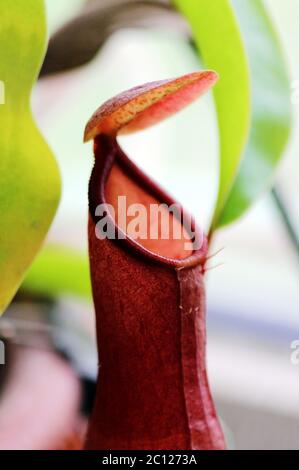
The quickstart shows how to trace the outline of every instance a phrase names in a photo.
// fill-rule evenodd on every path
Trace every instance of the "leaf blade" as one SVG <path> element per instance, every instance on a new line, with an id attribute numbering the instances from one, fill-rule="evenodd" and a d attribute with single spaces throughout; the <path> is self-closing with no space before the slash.
<path id="1" fill-rule="evenodd" d="M 63 295 L 70 295 L 90 301 L 91 297 L 91 288 L 88 257 L 86 253 L 63 247 L 64 246 L 48 245 L 42 249 L 39 255 L 30 267 L 26 277 L 21 287 L 22 291 L 41 295 L 52 298 L 56 298 Z"/>
<path id="2" fill-rule="evenodd" d="M 32 117 L 30 106 L 31 89 L 37 77 L 45 51 L 46 43 L 46 25 L 44 4 L 43 0 L 16 0 L 12 2 L 5 0 L 0 0 L 1 18 L 0 41 L 0 77 L 5 85 L 5 103 L 0 106 L 0 214 L 0 270 L 3 274 L 0 279 L 0 316 L 4 311 L 16 292 L 24 277 L 28 268 L 39 250 L 55 214 L 60 196 L 60 178 L 56 162 L 48 146 L 42 137 Z"/>
<path id="3" fill-rule="evenodd" d="M 277 37 L 262 1 L 256 0 L 249 2 L 243 2 L 239 0 L 232 0 L 239 21 L 249 57 L 253 87 L 252 104 L 253 113 L 251 129 L 248 144 L 235 182 L 218 222 L 219 227 L 229 224 L 244 214 L 266 188 L 271 185 L 274 173 L 281 158 L 289 137 L 291 124 L 291 107 L 288 80 L 283 57 Z"/>
<path id="4" fill-rule="evenodd" d="M 215 70 L 220 76 L 220 80 L 214 90 L 214 95 L 218 118 L 220 139 L 220 171 L 218 197 L 214 215 L 213 226 L 217 224 L 217 220 L 220 214 L 234 182 L 248 136 L 250 123 L 251 101 L 251 94 L 248 64 L 244 47 L 235 16 L 230 4 L 227 0 L 199 0 L 195 2 L 191 0 L 173 0 L 177 7 L 185 16 L 191 26 L 196 44 L 207 67 Z"/>

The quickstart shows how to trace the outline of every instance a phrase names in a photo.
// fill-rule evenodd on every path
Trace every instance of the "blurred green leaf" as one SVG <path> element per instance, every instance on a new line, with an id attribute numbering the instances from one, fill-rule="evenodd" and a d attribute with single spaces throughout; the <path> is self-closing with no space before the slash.
<path id="1" fill-rule="evenodd" d="M 25 280 L 21 287 L 24 291 L 54 298 L 61 295 L 74 295 L 78 297 L 89 299 L 91 298 L 91 292 L 89 266 L 87 254 L 81 253 L 77 251 L 57 246 L 47 246 L 41 252 L 30 268 Z"/>
<path id="2" fill-rule="evenodd" d="M 195 42 L 204 62 L 206 67 L 213 69 L 219 73 L 220 79 L 214 90 L 215 101 L 219 124 L 220 144 L 220 173 L 218 199 L 215 210 L 213 226 L 215 226 L 233 185 L 248 137 L 250 121 L 250 103 L 251 99 L 249 70 L 247 60 L 246 53 L 237 22 L 230 1 L 226 0 L 173 0 L 180 11 L 184 14 L 192 29 Z"/>
<path id="3" fill-rule="evenodd" d="M 60 178 L 56 163 L 52 154 L 37 128 L 31 114 L 30 103 L 31 89 L 37 77 L 45 51 L 46 41 L 46 31 L 45 12 L 43 0 L 0 0 L 1 21 L 0 36 L 0 79 L 5 85 L 5 103 L 0 106 L 0 230 L 0 315 L 5 310 L 21 283 L 28 268 L 39 250 L 54 216 L 60 198 Z"/>
<path id="4" fill-rule="evenodd" d="M 253 113 L 250 137 L 243 160 L 240 167 L 238 175 L 220 218 L 218 225 L 224 225 L 232 222 L 242 215 L 265 189 L 269 188 L 273 179 L 273 174 L 282 155 L 290 133 L 291 117 L 290 88 L 283 56 L 275 32 L 261 0 L 253 0 L 245 2 L 241 0 L 233 0 L 233 6 L 236 12 L 249 57 L 253 92 Z"/>

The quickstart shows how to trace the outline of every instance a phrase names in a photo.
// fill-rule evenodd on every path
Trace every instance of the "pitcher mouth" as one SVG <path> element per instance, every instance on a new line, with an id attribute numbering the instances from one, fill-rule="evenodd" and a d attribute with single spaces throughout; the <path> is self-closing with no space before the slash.
<path id="1" fill-rule="evenodd" d="M 190 234 L 190 239 L 200 240 L 200 245 L 191 250 L 189 255 L 180 259 L 159 254 L 147 248 L 141 243 L 127 234 L 118 224 L 109 211 L 106 212 L 105 218 L 109 220 L 109 226 L 116 232 L 116 237 L 113 241 L 122 243 L 127 247 L 137 254 L 144 256 L 153 261 L 178 269 L 182 269 L 199 265 L 204 266 L 206 259 L 208 247 L 208 243 L 206 237 L 196 224 L 194 220 L 181 206 L 135 165 L 123 151 L 118 144 L 115 138 L 101 135 L 96 138 L 94 147 L 95 155 L 95 165 L 92 174 L 89 187 L 89 213 L 96 226 L 98 221 L 97 216 L 97 208 L 102 205 L 108 205 L 106 194 L 106 185 L 114 165 L 118 165 L 128 177 L 155 198 L 162 204 L 179 208 L 180 212 L 183 216 L 183 226 L 187 233 Z"/>

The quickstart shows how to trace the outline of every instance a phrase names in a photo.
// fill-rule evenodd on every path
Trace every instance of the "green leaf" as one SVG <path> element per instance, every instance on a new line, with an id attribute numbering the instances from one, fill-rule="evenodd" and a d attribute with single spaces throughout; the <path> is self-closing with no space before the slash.
<path id="1" fill-rule="evenodd" d="M 0 105 L 0 258 L 0 315 L 5 310 L 21 283 L 29 266 L 40 248 L 56 211 L 60 195 L 60 178 L 57 166 L 52 154 L 37 128 L 31 114 L 30 103 L 31 89 L 37 78 L 45 51 L 46 41 L 46 28 L 44 4 L 42 0 L 0 0 L 1 21 L 0 36 L 0 77 L 5 89 L 5 103 Z"/>
<path id="2" fill-rule="evenodd" d="M 41 252 L 30 268 L 25 280 L 21 287 L 23 291 L 29 292 L 52 298 L 57 298 L 58 296 L 67 295 L 75 296 L 90 300 L 91 298 L 91 292 L 89 268 L 88 258 L 86 254 L 74 250 L 56 246 L 47 246 Z"/>
<path id="3" fill-rule="evenodd" d="M 214 94 L 218 118 L 220 139 L 220 173 L 218 198 L 215 210 L 213 226 L 215 225 L 227 199 L 235 179 L 246 142 L 248 137 L 250 122 L 250 108 L 251 96 L 249 70 L 244 46 L 236 19 L 230 1 L 226 0 L 173 0 L 177 7 L 185 16 L 192 29 L 195 42 L 206 67 L 213 69 L 219 73 L 220 79 L 214 90 Z"/>
<path id="4" fill-rule="evenodd" d="M 261 0 L 246 1 L 242 0 L 232 0 L 244 39 L 249 57 L 253 94 L 253 113 L 250 137 L 246 150 L 237 178 L 218 222 L 219 226 L 231 223 L 243 214 L 263 191 L 269 187 L 273 181 L 274 172 L 281 157 L 289 137 L 291 120 L 290 88 L 283 56 L 274 30 Z"/>

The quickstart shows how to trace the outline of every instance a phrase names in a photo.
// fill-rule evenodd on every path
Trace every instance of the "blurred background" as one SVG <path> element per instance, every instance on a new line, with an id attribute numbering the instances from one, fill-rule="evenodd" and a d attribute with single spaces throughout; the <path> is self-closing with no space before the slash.
<path id="1" fill-rule="evenodd" d="M 6 367 L 0 366 L 0 448 L 80 448 L 92 402 L 97 368 L 97 360 L 94 336 L 94 313 L 88 285 L 87 246 L 87 185 L 93 162 L 91 145 L 82 145 L 83 128 L 90 116 L 101 103 L 122 90 L 150 81 L 181 75 L 199 69 L 201 65 L 189 38 L 189 29 L 182 19 L 168 11 L 167 2 L 161 2 L 158 10 L 151 2 L 139 9 L 121 8 L 122 1 L 47 0 L 48 20 L 51 39 L 49 51 L 32 100 L 35 116 L 59 163 L 63 181 L 62 201 L 47 241 L 48 250 L 63 260 L 60 269 L 47 258 L 29 273 L 29 277 L 7 313 L 0 321 L 0 335 L 6 342 Z M 291 362 L 291 343 L 299 338 L 299 253 L 272 194 L 268 193 L 237 223 L 216 233 L 211 252 L 217 254 L 210 260 L 207 278 L 208 302 L 208 367 L 212 389 L 231 449 L 299 449 L 299 366 Z M 146 131 L 120 139 L 120 143 L 131 158 L 189 209 L 204 228 L 208 228 L 217 193 L 218 175 L 218 130 L 211 93 L 176 116 Z M 298 103 L 293 102 L 294 126 L 292 137 L 277 175 L 277 188 L 286 208 L 294 231 L 299 231 L 299 162 Z M 298 22 L 299 3 L 292 0 L 267 0 L 267 4 L 285 51 L 291 84 L 299 79 Z M 80 43 L 84 65 L 73 63 L 72 52 Z M 110 4 L 110 14 L 93 13 Z M 82 23 L 86 30 L 91 34 L 82 34 Z"/>

